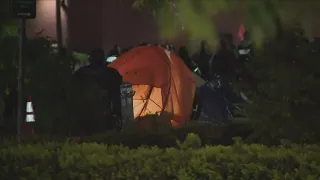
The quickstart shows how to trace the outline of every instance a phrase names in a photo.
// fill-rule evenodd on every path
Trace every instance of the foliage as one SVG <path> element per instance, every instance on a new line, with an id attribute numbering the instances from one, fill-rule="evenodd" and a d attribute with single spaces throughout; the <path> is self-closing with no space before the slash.
<path id="1" fill-rule="evenodd" d="M 124 131 L 129 132 L 135 132 L 133 133 L 142 132 L 150 133 L 154 132 L 165 133 L 169 130 L 172 129 L 172 126 L 170 122 L 165 121 L 157 114 L 151 114 L 141 117 L 138 118 L 131 122 L 128 122 L 124 124 Z"/>
<path id="2" fill-rule="evenodd" d="M 1 39 L 0 42 L 0 93 L 0 97 L 3 102 L 5 99 L 15 87 L 14 85 L 16 81 L 17 72 L 18 56 L 17 57 L 18 51 L 18 37 L 8 36 L 6 37 Z M 0 112 L 3 112 L 5 107 L 5 103 L 4 105 L 0 107 Z"/>
<path id="3" fill-rule="evenodd" d="M 27 52 L 34 55 L 33 62 L 29 62 L 30 68 L 27 72 L 28 78 L 28 95 L 32 95 L 35 106 L 35 111 L 37 118 L 37 132 L 41 133 L 56 134 L 77 134 L 77 135 L 95 132 L 108 129 L 112 126 L 113 120 L 110 116 L 109 109 L 110 111 L 108 96 L 107 92 L 98 86 L 95 80 L 90 77 L 84 79 L 80 79 L 74 76 L 71 64 L 75 61 L 74 57 L 74 53 L 68 53 L 67 56 L 62 57 L 55 54 L 50 49 L 48 45 L 42 45 L 50 42 L 42 38 L 39 42 L 37 52 L 33 52 L 31 49 Z M 34 44 L 29 46 L 35 48 L 37 46 Z"/>
<path id="4" fill-rule="evenodd" d="M 246 62 L 247 74 L 239 84 L 241 88 L 245 89 L 254 103 L 246 107 L 246 111 L 250 119 L 256 123 L 255 129 L 257 137 L 253 137 L 261 140 L 261 136 L 266 137 L 270 136 L 269 140 L 282 138 L 289 139 L 294 139 L 303 142 L 312 140 L 319 142 L 320 138 L 319 129 L 319 105 L 320 101 L 319 96 L 320 89 L 319 68 L 319 62 L 320 51 L 317 51 L 313 43 L 308 41 L 303 32 L 298 26 L 285 30 L 284 38 L 276 40 L 272 39 L 267 42 L 263 49 L 257 51 L 251 61 Z"/>
<path id="5" fill-rule="evenodd" d="M 318 165 L 320 160 L 318 154 L 320 147 L 315 145 L 299 145 L 281 146 L 269 148 L 258 144 L 248 145 L 240 143 L 230 146 L 209 146 L 193 149 L 194 148 L 179 149 L 171 148 L 161 149 L 154 147 L 140 147 L 136 149 L 132 149 L 122 146 L 114 146 L 100 145 L 96 143 L 87 143 L 77 144 L 69 142 L 62 143 L 52 142 L 48 142 L 43 144 L 25 145 L 21 145 L 16 147 L 9 147 L 0 149 L 0 179 L 65 179 L 222 179 L 314 179 L 318 179 L 320 174 Z"/>
<path id="6" fill-rule="evenodd" d="M 182 149 L 195 148 L 200 148 L 201 146 L 201 140 L 199 136 L 193 133 L 188 133 L 187 137 L 186 138 L 182 143 L 179 141 L 177 141 L 178 146 Z"/>
<path id="7" fill-rule="evenodd" d="M 65 124 L 61 124 L 59 132 L 49 133 L 44 134 L 40 131 L 36 131 L 36 136 L 23 137 L 23 143 L 31 143 L 31 144 L 50 141 L 64 141 L 67 139 L 72 139 L 78 142 L 84 142 L 89 143 L 93 142 L 111 145 L 123 145 L 132 148 L 136 148 L 142 145 L 145 146 L 156 146 L 161 148 L 172 147 L 178 147 L 182 148 L 192 146 L 199 147 L 209 145 L 231 145 L 235 142 L 242 142 L 250 144 L 254 143 L 258 143 L 270 146 L 279 145 L 285 141 L 302 144 L 307 143 L 318 143 L 317 137 L 310 133 L 308 137 L 302 132 L 297 132 L 294 135 L 277 133 L 279 128 L 284 129 L 283 126 L 277 128 L 278 124 L 274 125 L 274 122 L 270 121 L 265 122 L 258 119 L 253 124 L 230 124 L 208 123 L 189 122 L 186 126 L 179 128 L 174 128 L 157 124 L 153 129 L 148 125 L 137 122 L 135 123 L 126 124 L 121 132 L 113 130 L 106 131 L 83 137 L 76 137 L 76 139 L 64 136 L 61 132 L 64 128 L 67 128 Z M 9 144 L 6 143 L 2 146 L 11 146 L 15 144 L 12 140 L 9 139 Z M 186 144 L 180 144 L 189 134 L 190 136 Z M 286 133 L 290 132 L 290 123 L 289 125 Z M 85 127 L 89 128 L 90 124 L 87 124 Z M 148 124 L 156 124 L 149 121 Z M 79 123 L 74 126 L 81 126 Z M 251 110 L 248 106 L 247 111 Z M 191 134 L 197 134 L 196 137 Z M 197 140 L 199 136 L 201 140 Z M 58 135 L 60 131 L 61 136 Z M 147 125 L 148 129 L 145 128 Z"/>
<path id="8" fill-rule="evenodd" d="M 216 34 L 217 33 L 213 19 L 213 17 L 220 13 L 227 13 L 230 11 L 243 12 L 246 27 L 252 32 L 252 36 L 256 43 L 260 45 L 265 38 L 269 38 L 275 35 L 281 26 L 284 26 L 296 24 L 301 24 L 305 31 L 311 36 L 312 31 L 318 24 L 316 20 L 320 3 L 319 1 L 296 1 L 264 0 L 260 1 L 250 0 L 241 1 L 227 0 L 217 0 L 213 1 L 201 0 L 194 1 L 190 0 L 160 0 L 156 1 L 152 0 L 133 0 L 133 7 L 138 9 L 147 8 L 155 11 L 158 18 L 162 35 L 166 38 L 172 38 L 181 34 L 181 27 L 184 26 L 184 31 L 194 39 L 206 39 L 210 44 L 215 44 L 217 39 Z M 176 9 L 172 10 L 170 7 L 170 3 L 176 3 Z"/>
<path id="9" fill-rule="evenodd" d="M 95 83 L 80 81 L 74 77 L 72 66 L 76 60 L 73 53 L 67 53 L 66 56 L 59 56 L 51 46 L 52 42 L 49 39 L 41 37 L 27 40 L 24 66 L 25 74 L 25 91 L 24 98 L 32 97 L 32 101 L 34 106 L 36 119 L 35 127 L 37 132 L 43 134 L 53 134 L 51 133 L 62 134 L 79 133 L 84 131 L 84 129 L 89 129 L 86 131 L 92 131 L 98 127 L 102 127 L 107 128 L 108 125 L 99 124 L 97 119 L 105 118 L 108 119 L 108 98 Z M 18 41 L 17 37 L 8 36 L 0 41 L 0 97 L 4 97 L 5 102 L 4 106 L 0 106 L 0 112 L 5 111 L 6 116 L 4 120 L 5 129 L 13 134 L 16 126 L 13 119 L 15 118 L 16 96 L 17 55 L 18 45 Z"/>
<path id="10" fill-rule="evenodd" d="M 51 43 L 48 39 L 42 38 L 36 38 L 28 41 L 30 49 L 27 49 L 28 54 L 25 56 L 28 58 L 28 62 L 25 67 L 26 83 L 26 97 L 30 96 L 32 97 L 36 118 L 36 129 L 41 132 L 49 132 L 53 131 L 53 128 L 57 128 L 54 123 L 62 119 L 66 120 L 69 119 L 67 112 L 70 111 L 67 93 L 72 83 L 72 79 L 73 75 L 70 67 L 71 63 L 69 58 L 60 57 L 56 54 L 53 53 L 53 49 L 51 47 Z"/>
<path id="11" fill-rule="evenodd" d="M 9 0 L 2 0 L 0 3 L 0 40 L 5 37 L 10 36 L 17 36 L 18 34 L 18 25 L 16 21 L 11 18 L 11 14 L 10 7 L 11 1 Z"/>
<path id="12" fill-rule="evenodd" d="M 79 62 L 87 61 L 88 59 L 88 54 L 76 52 L 72 52 L 72 57 L 74 58 Z"/>
<path id="13" fill-rule="evenodd" d="M 113 130 L 85 137 L 81 137 L 76 141 L 89 143 L 93 142 L 111 145 L 123 145 L 132 148 L 136 148 L 142 145 L 147 146 L 156 146 L 161 148 L 172 147 L 186 147 L 193 146 L 198 147 L 208 145 L 230 145 L 234 142 L 233 138 L 238 136 L 245 140 L 252 132 L 251 126 L 243 125 L 233 125 L 211 124 L 205 124 L 191 123 L 184 127 L 176 129 L 169 127 L 153 131 L 140 130 L 141 124 L 131 124 L 129 127 L 127 126 L 120 132 Z M 67 139 L 74 139 L 63 136 L 58 136 L 57 134 L 45 135 L 36 132 L 36 136 L 24 136 L 22 139 L 22 143 L 31 144 L 42 142 L 44 143 L 50 141 L 64 141 Z M 16 142 L 7 137 L 6 142 L 2 144 L 3 147 L 16 145 Z M 182 142 L 186 138 L 189 133 L 187 144 L 181 144 L 177 146 L 177 141 Z M 274 144 L 279 143 L 279 141 L 275 141 Z M 197 134 L 197 136 L 193 136 L 192 134 Z"/>
<path id="14" fill-rule="evenodd" d="M 190 137 L 190 143 L 188 144 L 199 146 L 196 144 L 201 144 L 201 146 L 210 145 L 230 145 L 236 142 L 242 141 L 249 144 L 258 143 L 270 146 L 279 145 L 284 140 L 291 142 L 300 144 L 309 143 L 319 143 L 319 141 L 315 134 L 310 132 L 306 133 L 303 131 L 296 131 L 294 135 L 290 129 L 291 125 L 289 119 L 288 122 L 287 127 L 279 126 L 279 123 L 274 119 L 267 121 L 260 120 L 262 119 L 257 113 L 255 117 L 260 119 L 252 120 L 253 124 L 249 123 L 241 124 L 230 124 L 208 123 L 204 123 L 190 122 L 185 126 L 177 129 L 169 127 L 159 130 L 158 128 L 154 129 L 150 129 L 147 131 L 140 129 L 141 125 L 139 124 L 131 124 L 129 128 L 125 127 L 123 131 L 120 132 L 110 131 L 100 134 L 83 138 L 82 141 L 87 142 L 96 142 L 111 145 L 118 145 L 122 144 L 131 148 L 135 148 L 142 145 L 164 147 L 175 147 L 177 141 L 180 142 L 185 139 L 188 134 L 192 133 L 196 134 L 200 137 L 201 143 L 196 138 Z M 255 110 L 250 106 L 245 109 L 251 113 L 255 113 Z M 286 132 L 280 133 L 278 128 L 287 130 Z M 249 118 L 253 118 L 253 115 L 250 114 Z M 303 121 L 299 123 L 305 123 Z M 317 130 L 317 127 L 313 128 Z"/>

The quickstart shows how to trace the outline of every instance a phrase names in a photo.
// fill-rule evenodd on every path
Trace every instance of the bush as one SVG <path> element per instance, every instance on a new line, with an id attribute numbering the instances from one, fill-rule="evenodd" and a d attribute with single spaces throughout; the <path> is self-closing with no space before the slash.
<path id="1" fill-rule="evenodd" d="M 178 146 L 182 149 L 193 148 L 200 148 L 201 146 L 201 140 L 199 136 L 193 133 L 189 133 L 186 138 L 184 142 L 182 143 L 179 141 L 177 141 Z"/>
<path id="2" fill-rule="evenodd" d="M 112 179 L 191 179 L 260 179 L 319 179 L 320 169 L 319 165 L 320 161 L 318 154 L 320 147 L 315 145 L 309 145 L 301 146 L 297 145 L 283 146 L 269 148 L 265 146 L 256 144 L 250 145 L 243 144 L 239 141 L 234 146 L 209 146 L 194 149 L 189 147 L 181 149 L 171 148 L 161 149 L 154 147 L 140 147 L 136 149 L 131 149 L 121 146 L 116 146 L 100 145 L 96 143 L 85 143 L 79 144 L 67 142 L 63 143 L 48 142 L 44 144 L 22 145 L 15 147 L 9 147 L 0 149 L 0 179 Z"/>
<path id="3" fill-rule="evenodd" d="M 239 137 L 246 142 L 247 137 L 252 133 L 252 127 L 244 124 L 231 124 L 227 125 L 221 124 L 207 124 L 190 122 L 188 125 L 177 129 L 165 126 L 161 129 L 158 128 L 154 131 L 144 131 L 144 129 L 140 129 L 140 124 L 132 123 L 128 125 L 120 132 L 114 130 L 85 137 L 80 137 L 77 142 L 93 143 L 92 142 L 109 145 L 123 145 L 132 148 L 136 148 L 142 145 L 147 146 L 157 146 L 160 148 L 173 147 L 177 147 L 177 141 L 182 142 L 190 133 L 197 134 L 197 137 L 189 143 L 197 145 L 197 138 L 200 138 L 201 144 L 197 146 L 214 145 L 232 145 L 234 141 L 233 137 Z M 62 142 L 71 139 L 76 140 L 73 138 L 64 136 L 36 134 L 35 136 L 22 136 L 22 143 L 29 144 L 44 143 L 50 141 Z M 18 143 L 13 141 L 13 138 L 6 137 L 5 143 L 0 144 L 0 147 L 11 146 Z"/>
<path id="4" fill-rule="evenodd" d="M 283 138 L 289 139 L 298 143 L 303 142 L 315 143 L 320 141 L 319 121 L 320 115 L 319 106 L 320 100 L 319 96 L 320 86 L 320 77 L 319 62 L 320 51 L 317 51 L 316 43 L 310 43 L 301 31 L 296 28 L 288 28 L 281 39 L 270 39 L 262 49 L 257 49 L 251 61 L 246 61 L 246 75 L 242 77 L 241 81 L 237 83 L 240 89 L 245 89 L 248 96 L 253 103 L 245 107 L 245 111 L 248 118 L 254 122 L 255 128 L 255 136 L 251 138 L 256 141 L 271 144 Z"/>
<path id="5" fill-rule="evenodd" d="M 27 63 L 24 64 L 25 75 L 24 84 L 24 93 L 23 98 L 26 100 L 30 95 L 32 98 L 36 119 L 34 126 L 37 132 L 43 134 L 54 134 L 58 135 L 83 134 L 89 132 L 108 129 L 112 124 L 107 124 L 104 120 L 110 118 L 108 98 L 105 92 L 98 88 L 96 84 L 88 81 L 80 81 L 74 77 L 72 66 L 80 55 L 76 53 L 67 52 L 62 56 L 58 55 L 51 46 L 52 42 L 48 39 L 43 37 L 37 37 L 26 41 L 26 48 L 25 59 Z M 17 125 L 15 120 L 17 103 L 16 80 L 17 70 L 18 38 L 9 36 L 0 40 L 0 70 L 1 74 L 0 81 L 0 117 L 3 116 L 4 128 L 7 132 L 6 134 L 15 134 Z M 2 136 L 4 133 L 0 132 Z"/>
<path id="6" fill-rule="evenodd" d="M 165 126 L 163 129 L 159 129 L 152 131 L 150 129 L 146 131 L 139 129 L 142 124 L 136 123 L 138 124 L 133 123 L 128 127 L 127 127 L 121 132 L 110 131 L 105 133 L 83 138 L 82 141 L 85 142 L 94 142 L 112 145 L 119 145 L 121 144 L 129 147 L 134 148 L 138 147 L 142 145 L 164 147 L 171 147 L 176 146 L 176 141 L 183 141 L 189 133 L 193 133 L 198 135 L 203 145 L 229 145 L 233 144 L 233 137 L 239 136 L 244 140 L 251 134 L 252 130 L 250 125 L 242 124 L 206 124 L 190 122 L 190 123 L 183 127 L 177 129 Z"/>

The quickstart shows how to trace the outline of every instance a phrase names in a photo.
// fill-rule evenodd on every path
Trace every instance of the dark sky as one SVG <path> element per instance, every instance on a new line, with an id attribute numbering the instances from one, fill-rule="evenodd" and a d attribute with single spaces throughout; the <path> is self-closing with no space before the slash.
<path id="1" fill-rule="evenodd" d="M 123 47 L 134 45 L 136 45 L 142 42 L 155 43 L 159 43 L 160 42 L 156 20 L 155 20 L 150 13 L 138 11 L 132 9 L 130 0 L 90 0 L 90 4 L 87 0 L 69 0 L 68 5 L 69 7 L 66 12 L 63 12 L 63 29 L 64 43 L 68 45 L 70 48 L 82 51 L 89 51 L 94 48 L 99 47 L 103 47 L 106 51 L 116 44 L 118 44 Z M 28 24 L 28 36 L 33 36 L 37 32 L 43 29 L 43 35 L 55 38 L 56 34 L 55 4 L 55 0 L 38 0 L 37 17 L 35 20 L 30 20 Z M 217 26 L 220 32 L 228 32 L 234 34 L 237 41 L 237 32 L 242 19 L 240 10 L 225 14 L 219 15 L 216 19 Z"/>

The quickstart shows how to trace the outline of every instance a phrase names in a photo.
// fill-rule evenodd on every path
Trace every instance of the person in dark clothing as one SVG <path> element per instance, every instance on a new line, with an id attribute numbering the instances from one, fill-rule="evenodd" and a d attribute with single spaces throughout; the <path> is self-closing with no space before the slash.
<path id="1" fill-rule="evenodd" d="M 219 89 L 219 93 L 218 97 L 223 97 L 219 103 L 221 107 L 228 107 L 226 108 L 228 109 L 224 108 L 225 109 L 232 112 L 233 111 L 237 109 L 238 108 L 231 103 L 239 103 L 243 102 L 243 101 L 240 96 L 237 95 L 234 91 L 231 82 L 236 78 L 236 74 L 238 66 L 238 60 L 236 54 L 232 48 L 231 44 L 226 39 L 222 37 L 220 41 L 220 45 L 219 50 L 218 50 L 216 55 L 215 55 L 211 65 L 212 72 L 214 76 L 215 81 L 219 82 L 220 86 L 218 89 Z M 224 117 L 227 118 L 227 116 Z"/>
<path id="2" fill-rule="evenodd" d="M 209 81 L 211 79 L 210 74 L 209 63 L 213 56 L 213 54 L 209 51 L 208 44 L 207 45 L 206 41 L 202 41 L 201 44 L 200 52 L 194 55 L 193 58 L 199 68 L 201 73 L 201 77 L 205 80 Z"/>
<path id="3" fill-rule="evenodd" d="M 248 77 L 246 66 L 247 62 L 251 60 L 254 52 L 253 52 L 254 50 L 252 41 L 251 41 L 249 36 L 250 36 L 249 32 L 246 31 L 244 35 L 244 40 L 241 41 L 237 49 L 238 55 L 238 66 L 237 73 L 238 79 L 240 79 L 244 77 Z"/>
<path id="4" fill-rule="evenodd" d="M 236 69 L 237 63 L 237 58 L 235 54 L 232 49 L 228 48 L 228 46 L 227 42 L 223 39 L 221 40 L 220 41 L 220 45 L 219 49 L 214 57 L 211 65 L 211 69 L 214 75 L 219 75 L 219 76 L 227 81 L 232 81 L 235 76 Z"/>
<path id="5" fill-rule="evenodd" d="M 117 57 L 120 56 L 121 52 L 121 50 L 120 46 L 116 45 L 112 48 L 114 49 L 111 49 L 107 55 L 108 57 L 113 56 Z"/>
<path id="6" fill-rule="evenodd" d="M 238 51 L 240 60 L 245 62 L 246 61 L 250 59 L 253 54 L 253 45 L 251 39 L 250 41 L 250 36 L 249 32 L 246 31 L 244 34 L 244 40 L 241 41 L 238 47 Z"/>
<path id="7" fill-rule="evenodd" d="M 189 53 L 186 47 L 185 46 L 181 46 L 179 49 L 178 54 L 179 56 L 184 62 L 189 69 L 194 72 L 194 71 L 197 67 L 195 63 L 192 60 L 189 55 Z"/>
<path id="8" fill-rule="evenodd" d="M 105 59 L 104 51 L 101 49 L 96 49 L 91 52 L 89 60 L 90 64 L 90 65 L 81 68 L 75 72 L 75 76 L 81 79 L 81 78 L 85 78 L 89 76 L 96 80 L 96 82 L 101 89 L 106 90 L 111 104 L 111 112 L 113 117 L 118 121 L 117 124 L 117 129 L 121 128 L 120 126 L 122 114 L 121 113 L 121 107 L 120 86 L 122 83 L 122 77 L 120 73 L 115 69 L 108 67 L 107 67 Z"/>
<path id="9" fill-rule="evenodd" d="M 229 33 L 225 34 L 224 33 L 223 37 L 225 40 L 226 41 L 228 50 L 233 52 L 235 57 L 238 58 L 237 47 L 233 42 L 233 35 Z"/>

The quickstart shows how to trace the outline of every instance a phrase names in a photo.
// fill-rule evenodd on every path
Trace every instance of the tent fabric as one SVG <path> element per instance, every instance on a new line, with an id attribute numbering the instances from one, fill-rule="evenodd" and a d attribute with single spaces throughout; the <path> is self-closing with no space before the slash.
<path id="1" fill-rule="evenodd" d="M 108 66 L 117 69 L 123 77 L 123 81 L 133 84 L 133 88 L 136 92 L 133 98 L 134 112 L 135 119 L 146 115 L 155 114 L 159 114 L 162 120 L 171 122 L 173 126 L 180 126 L 186 123 L 191 117 L 193 100 L 196 86 L 194 81 L 193 74 L 179 57 L 173 53 L 160 47 L 154 46 L 139 46 L 127 52 L 119 57 Z"/>

